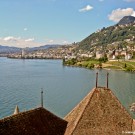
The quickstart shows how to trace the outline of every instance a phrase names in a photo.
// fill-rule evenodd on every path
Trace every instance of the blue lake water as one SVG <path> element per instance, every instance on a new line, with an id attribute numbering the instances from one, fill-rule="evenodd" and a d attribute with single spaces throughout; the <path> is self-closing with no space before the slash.
<path id="1" fill-rule="evenodd" d="M 29 110 L 40 106 L 40 96 L 42 87 L 44 91 L 44 107 L 59 116 L 63 117 L 69 112 L 86 96 L 88 92 L 90 92 L 93 87 L 95 87 L 95 76 L 97 71 L 99 72 L 99 86 L 106 86 L 106 76 L 107 70 L 91 70 L 81 68 L 69 67 L 64 67 L 61 60 L 28 60 L 14 59 L 0 58 L 0 118 L 8 116 L 12 114 L 16 105 L 18 105 L 21 111 Z M 117 97 L 120 101 L 126 108 L 129 112 L 129 107 L 135 100 L 135 73 L 125 72 L 121 71 L 109 70 L 109 87 Z M 134 118 L 135 118 L 135 114 L 131 114 Z"/>

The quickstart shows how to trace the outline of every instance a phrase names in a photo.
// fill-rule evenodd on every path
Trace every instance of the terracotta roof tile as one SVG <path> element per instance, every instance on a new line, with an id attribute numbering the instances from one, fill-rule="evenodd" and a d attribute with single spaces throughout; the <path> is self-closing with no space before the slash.
<path id="1" fill-rule="evenodd" d="M 43 108 L 37 108 L 32 110 L 20 113 L 16 115 L 13 115 L 9 117 L 5 118 L 1 120 L 0 121 L 0 135 L 64 135 L 65 129 L 66 131 L 67 122 L 64 120 L 56 116 L 47 110 Z"/>
<path id="2" fill-rule="evenodd" d="M 114 94 L 113 94 L 111 90 L 103 87 L 97 87 L 99 88 L 95 88 L 75 107 L 64 119 L 68 121 L 68 125 L 66 130 L 65 135 L 116 135 L 121 135 L 123 131 L 132 131 L 132 126 L 133 120 L 132 118 L 126 110 L 121 104 Z"/>

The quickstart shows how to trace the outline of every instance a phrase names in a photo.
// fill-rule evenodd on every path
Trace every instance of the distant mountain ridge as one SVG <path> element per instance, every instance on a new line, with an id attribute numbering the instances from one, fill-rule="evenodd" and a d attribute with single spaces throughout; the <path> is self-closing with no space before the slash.
<path id="1" fill-rule="evenodd" d="M 20 52 L 21 50 L 21 48 L 13 47 L 0 45 L 0 53 L 9 53 Z"/>
<path id="2" fill-rule="evenodd" d="M 14 47 L 6 46 L 0 45 L 0 53 L 14 53 L 21 52 L 22 48 Z M 53 44 L 51 45 L 45 45 L 38 47 L 36 47 L 28 48 L 28 52 L 29 51 L 41 50 L 44 49 L 55 48 L 61 46 L 58 44 Z"/>
<path id="3" fill-rule="evenodd" d="M 118 25 L 123 25 L 131 23 L 134 23 L 135 21 L 135 17 L 131 16 L 127 16 L 123 17 L 119 22 Z"/>
<path id="4" fill-rule="evenodd" d="M 44 49 L 55 48 L 60 46 L 62 45 L 56 44 L 47 44 L 42 46 L 30 48 L 29 47 L 29 51 L 41 50 Z"/>

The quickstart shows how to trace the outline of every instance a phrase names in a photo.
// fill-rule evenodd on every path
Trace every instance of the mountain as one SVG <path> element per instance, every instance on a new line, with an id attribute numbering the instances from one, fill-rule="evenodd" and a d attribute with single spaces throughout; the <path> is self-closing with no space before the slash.
<path id="1" fill-rule="evenodd" d="M 129 42 L 133 44 L 134 42 L 135 44 L 135 22 L 133 21 L 135 18 L 135 17 L 129 17 L 125 16 L 127 17 L 122 18 L 119 23 L 113 26 L 112 26 L 105 28 L 100 29 L 102 30 L 97 30 L 99 31 L 93 33 L 80 42 L 78 48 L 77 46 L 77 50 L 91 51 L 96 47 L 106 47 L 110 45 L 114 45 L 117 44 L 121 46 L 125 46 L 125 45 L 129 44 Z M 122 21 L 124 24 L 125 25 L 120 25 L 121 23 Z"/>
<path id="2" fill-rule="evenodd" d="M 123 17 L 119 22 L 118 25 L 123 25 L 131 23 L 134 23 L 135 21 L 135 17 L 131 16 L 127 16 Z"/>
<path id="3" fill-rule="evenodd" d="M 4 46 L 0 45 L 0 53 L 9 53 L 20 52 L 21 50 L 21 48 L 14 47 Z"/>
<path id="4" fill-rule="evenodd" d="M 48 45 L 49 44 L 38 47 L 29 48 L 29 51 L 41 50 L 46 49 L 52 48 L 56 48 L 60 46 L 59 44 L 50 44 Z"/>
<path id="5" fill-rule="evenodd" d="M 0 45 L 0 52 L 1 54 L 5 54 L 6 53 L 7 54 L 12 53 L 21 52 L 22 49 L 21 48 L 13 47 L 6 46 Z M 27 48 L 29 49 L 27 50 L 31 52 L 32 51 L 47 49 L 52 48 L 56 48 L 60 46 L 61 45 L 55 44 L 51 44 L 53 45 L 45 45 L 38 47 Z"/>

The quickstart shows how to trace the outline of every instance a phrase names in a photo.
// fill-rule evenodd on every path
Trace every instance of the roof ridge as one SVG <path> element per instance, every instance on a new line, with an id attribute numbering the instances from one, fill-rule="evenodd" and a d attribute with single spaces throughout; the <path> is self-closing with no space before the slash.
<path id="1" fill-rule="evenodd" d="M 91 100 L 91 98 L 92 98 L 94 93 L 96 89 L 97 88 L 93 88 L 92 91 L 89 92 L 88 95 L 84 96 L 86 97 L 82 99 L 84 100 L 80 100 L 82 101 L 79 103 L 78 104 L 69 114 L 68 115 L 71 113 L 73 113 L 71 112 L 75 110 L 75 108 L 77 108 L 79 105 L 81 103 L 90 95 L 91 95 L 89 100 L 87 101 L 86 105 L 83 110 L 79 115 L 78 120 L 77 118 L 77 123 L 75 124 L 74 129 L 73 128 L 71 135 L 73 133 L 76 128 L 78 124 L 80 119 L 82 118 L 82 113 L 83 115 L 84 111 L 88 105 Z M 67 127 L 68 127 L 68 126 L 67 125 Z"/>
<path id="2" fill-rule="evenodd" d="M 126 108 L 123 106 L 119 100 L 115 95 L 111 89 L 106 87 L 96 87 L 98 88 L 93 88 L 93 90 L 89 92 L 87 96 L 70 112 L 66 118 L 66 119 L 69 123 L 66 131 L 66 135 L 80 134 L 81 131 L 83 134 L 89 134 L 90 131 L 95 132 L 95 131 L 98 132 L 100 128 L 102 132 L 102 133 L 107 131 L 108 133 L 113 131 L 116 130 L 122 132 L 124 127 L 126 129 L 124 130 L 132 131 L 133 127 L 135 130 L 135 125 L 133 124 L 133 120 L 131 116 L 128 112 Z M 107 118 L 111 119 L 109 120 L 105 119 Z M 90 123 L 90 125 L 88 126 L 86 125 Z M 104 126 L 108 126 L 105 128 L 104 130 Z M 116 112 L 113 110 L 116 109 Z M 99 124 L 100 122 L 101 119 L 101 124 Z M 97 123 L 97 127 L 95 126 Z M 123 116 L 120 115 L 122 114 Z M 120 120 L 119 118 L 120 116 Z M 94 130 L 93 128 L 94 126 Z M 88 131 L 87 129 L 88 127 Z"/>
<path id="3" fill-rule="evenodd" d="M 89 104 L 90 103 L 93 96 L 95 92 L 96 88 L 92 88 L 94 89 L 87 95 L 92 94 L 90 97 L 90 98 L 87 103 L 85 107 L 80 115 L 80 116 L 74 129 L 72 132 L 72 134 L 75 130 L 79 122 L 79 121 L 82 117 L 82 115 Z"/>
<path id="4" fill-rule="evenodd" d="M 38 110 L 43 110 L 41 111 L 45 110 L 46 111 L 58 119 L 68 122 L 64 119 L 63 119 L 60 117 L 54 114 L 46 109 L 42 107 L 37 107 L 39 108 L 32 108 L 31 110 L 20 112 L 21 113 L 11 115 L 4 118 L 0 119 L 0 122 L 4 122 L 8 120 L 8 121 L 14 118 L 16 118 L 20 116 L 23 116 L 29 114 Z M 40 113 L 41 115 L 41 112 Z"/>
<path id="5" fill-rule="evenodd" d="M 34 110 L 34 108 L 30 110 L 21 112 L 17 114 L 15 114 L 5 117 L 1 119 L 0 118 L 0 122 L 4 122 L 4 121 L 12 119 L 14 116 L 14 118 L 20 116 L 21 115 L 25 115 L 35 111 L 35 110 L 44 109 L 41 107 L 36 108 Z"/>
<path id="6" fill-rule="evenodd" d="M 123 109 L 124 110 L 126 114 L 128 114 L 132 119 L 132 117 L 128 112 L 124 106 L 122 104 L 117 97 L 118 96 L 114 96 L 116 95 L 110 90 L 112 89 L 109 89 L 110 93 L 113 97 L 113 98 L 117 99 L 116 100 L 119 104 L 122 110 Z"/>
<path id="7" fill-rule="evenodd" d="M 91 93 L 92 95 L 92 91 L 93 92 L 95 88 L 94 88 L 81 100 L 69 113 L 63 118 L 66 119 L 66 117 L 72 113 L 79 105 L 80 104 L 84 101 L 82 100 L 85 100 L 87 96 L 88 97 Z"/>
<path id="8" fill-rule="evenodd" d="M 1 120 L 0 121 L 0 135 L 10 135 L 8 134 L 15 135 L 19 135 L 17 134 L 26 135 L 41 135 L 45 134 L 52 135 L 64 135 L 65 129 L 66 131 L 66 127 L 68 123 L 68 122 L 57 116 L 46 109 L 42 107 L 38 108 L 35 108 L 35 109 L 20 113 L 20 114 L 10 116 L 10 117 L 5 118 Z"/>
<path id="9" fill-rule="evenodd" d="M 128 112 L 124 106 L 122 104 L 117 97 L 116 95 L 115 97 L 115 95 L 111 90 L 112 89 L 108 89 L 110 90 L 110 93 L 113 97 L 113 98 L 117 99 L 116 100 L 120 105 L 121 109 L 123 109 L 123 110 L 128 116 L 132 118 L 132 122 L 131 131 L 135 128 L 133 126 L 135 122 L 135 121 L 130 114 L 129 112 L 128 114 Z"/>

